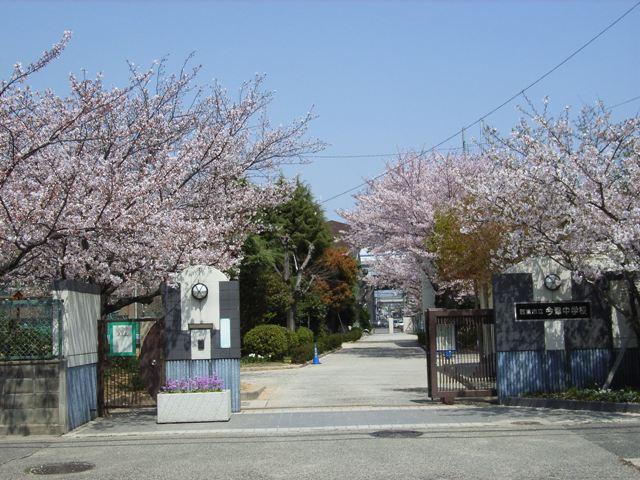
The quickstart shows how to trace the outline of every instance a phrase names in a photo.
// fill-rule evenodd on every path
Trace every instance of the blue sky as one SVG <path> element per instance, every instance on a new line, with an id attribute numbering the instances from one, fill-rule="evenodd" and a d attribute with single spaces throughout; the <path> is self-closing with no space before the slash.
<path id="1" fill-rule="evenodd" d="M 85 68 L 91 75 L 103 71 L 106 83 L 122 84 L 127 76 L 126 59 L 143 66 L 167 54 L 174 68 L 193 50 L 203 67 L 201 81 L 216 79 L 231 91 L 258 72 L 267 74 L 267 88 L 277 92 L 269 116 L 276 122 L 285 122 L 305 113 L 311 106 L 319 117 L 312 123 L 311 134 L 330 144 L 324 155 L 382 154 L 434 145 L 509 97 L 554 65 L 636 2 L 632 1 L 537 1 L 327 2 L 313 1 L 257 2 L 84 1 L 10 2 L 0 0 L 2 24 L 0 31 L 0 66 L 4 77 L 16 61 L 27 62 L 58 39 L 65 28 L 73 31 L 73 40 L 64 55 L 36 78 L 35 86 L 64 91 L 67 74 Z M 527 94 L 536 102 L 548 95 L 556 112 L 566 105 L 578 106 L 601 99 L 612 105 L 640 94 L 640 6 L 600 39 Z M 385 157 L 360 158 L 315 158 L 312 164 L 288 168 L 289 175 L 299 173 L 321 201 L 383 171 Z M 491 117 L 487 123 L 506 131 L 518 120 L 515 101 Z M 334 211 L 354 204 L 350 194 L 324 204 L 329 218 L 338 218 Z M 617 117 L 633 115 L 640 109 L 640 100 L 614 110 Z M 469 138 L 478 137 L 478 128 L 467 133 Z M 460 146 L 459 137 L 449 145 Z"/>

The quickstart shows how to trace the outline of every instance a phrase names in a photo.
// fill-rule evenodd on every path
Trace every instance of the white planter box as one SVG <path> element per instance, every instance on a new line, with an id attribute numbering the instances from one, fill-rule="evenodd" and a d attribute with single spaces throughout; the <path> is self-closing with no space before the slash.
<path id="1" fill-rule="evenodd" d="M 229 421 L 231 414 L 231 395 L 230 390 L 224 390 L 220 392 L 173 393 L 159 393 L 157 396 L 157 423 L 213 422 L 214 421 Z"/>

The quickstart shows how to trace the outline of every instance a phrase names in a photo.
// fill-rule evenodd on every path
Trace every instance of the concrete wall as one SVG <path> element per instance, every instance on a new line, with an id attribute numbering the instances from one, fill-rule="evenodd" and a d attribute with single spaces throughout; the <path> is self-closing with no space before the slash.
<path id="1" fill-rule="evenodd" d="M 97 326 L 101 313 L 101 302 L 100 289 L 96 286 L 68 280 L 54 282 L 53 298 L 62 300 L 63 306 L 62 326 L 63 332 L 63 349 L 62 354 L 67 360 L 67 366 L 72 367 L 97 363 L 97 343 L 98 337 Z"/>
<path id="2" fill-rule="evenodd" d="M 63 301 L 63 315 L 62 319 L 63 337 L 63 355 L 66 360 L 65 380 L 64 384 L 66 401 L 64 405 L 67 429 L 71 430 L 91 420 L 96 415 L 97 401 L 98 321 L 101 315 L 101 302 L 100 287 L 76 281 L 62 280 L 54 283 L 53 297 Z"/>
<path id="3" fill-rule="evenodd" d="M 0 435 L 16 434 L 21 435 L 33 435 L 60 434 L 67 431 L 66 416 L 66 387 L 64 362 L 57 360 L 49 360 L 37 361 L 4 362 L 0 363 Z"/>
<path id="4" fill-rule="evenodd" d="M 240 360 L 241 352 L 239 283 L 234 281 L 228 281 L 227 277 L 211 267 L 190 267 L 179 276 L 179 284 L 175 287 L 164 287 L 162 292 L 165 315 L 165 376 L 167 380 L 182 379 L 215 374 L 223 380 L 226 388 L 231 390 L 233 412 L 240 411 Z M 203 300 L 197 300 L 192 297 L 191 288 L 195 283 L 202 283 L 208 287 L 208 296 Z M 229 319 L 230 346 L 222 348 L 221 319 Z M 212 347 L 204 352 L 195 352 L 193 340 L 196 335 L 200 335 L 205 332 L 205 342 Z M 198 324 L 210 324 L 214 327 L 210 329 L 197 329 Z"/>
<path id="5" fill-rule="evenodd" d="M 211 317 L 202 317 L 204 321 L 195 323 L 214 323 L 214 329 L 210 334 L 212 350 L 209 358 L 240 358 L 241 354 L 239 295 L 239 283 L 234 281 L 224 281 L 218 283 L 216 290 L 219 305 L 217 311 L 218 319 Z M 184 330 L 184 316 L 182 312 L 183 294 L 184 287 L 163 287 L 163 298 L 165 313 L 165 336 L 166 340 L 165 355 L 165 360 L 203 360 L 192 358 L 191 334 L 189 330 Z M 220 318 L 230 318 L 231 340 L 230 348 L 221 348 L 220 330 L 215 325 L 219 326 Z M 190 307 L 187 316 L 194 315 L 194 308 Z"/>
<path id="6" fill-rule="evenodd" d="M 63 280 L 54 283 L 53 298 L 62 302 L 62 314 L 60 327 L 54 322 L 54 339 L 60 332 L 62 338 L 60 352 L 56 344 L 54 354 L 61 358 L 51 361 L 40 361 L 34 360 L 0 364 L 0 386 L 2 410 L 0 431 L 9 434 L 56 434 L 63 433 L 89 421 L 95 413 L 97 400 L 96 368 L 97 360 L 98 321 L 101 311 L 101 295 L 98 287 L 73 281 Z"/>
<path id="7" fill-rule="evenodd" d="M 215 329 L 219 329 L 220 325 L 219 321 L 221 316 L 220 290 L 217 286 L 222 282 L 226 282 L 229 280 L 226 275 L 214 268 L 205 266 L 194 266 L 188 268 L 181 272 L 177 279 L 180 286 L 181 328 L 184 331 L 188 330 L 188 324 L 201 323 L 213 323 Z M 191 287 L 197 283 L 204 283 L 208 288 L 208 294 L 206 298 L 202 300 L 197 300 L 192 297 Z"/>
<path id="8" fill-rule="evenodd" d="M 44 361 L 0 362 L 0 435 L 36 435 L 61 434 L 78 427 L 94 418 L 96 413 L 97 373 L 95 364 L 90 364 L 67 368 L 65 360 L 48 360 Z"/>
<path id="9" fill-rule="evenodd" d="M 579 284 L 572 280 L 570 272 L 548 259 L 530 259 L 493 278 L 493 294 L 496 323 L 496 345 L 498 356 L 497 384 L 499 397 L 519 395 L 529 392 L 562 390 L 572 386 L 581 387 L 604 383 L 615 354 L 613 347 L 611 308 L 593 285 L 583 282 Z M 591 318 L 574 320 L 534 321 L 515 321 L 515 302 L 558 302 L 562 301 L 588 301 L 591 305 Z M 622 383 L 624 378 L 635 376 L 632 362 L 636 353 L 629 351 L 613 385 Z M 558 275 L 564 281 L 558 290 L 552 291 L 544 287 L 544 277 L 552 272 Z"/>

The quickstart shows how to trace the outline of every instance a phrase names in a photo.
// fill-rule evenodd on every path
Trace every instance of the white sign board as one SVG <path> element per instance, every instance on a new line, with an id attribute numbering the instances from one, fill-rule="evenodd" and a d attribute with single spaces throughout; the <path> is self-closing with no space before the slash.
<path id="1" fill-rule="evenodd" d="M 231 348 L 231 322 L 229 318 L 220 318 L 220 348 Z"/>

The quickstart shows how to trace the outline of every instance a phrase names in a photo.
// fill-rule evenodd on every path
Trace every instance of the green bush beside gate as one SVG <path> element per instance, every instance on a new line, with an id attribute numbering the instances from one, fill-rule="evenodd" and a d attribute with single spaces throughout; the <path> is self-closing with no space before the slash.
<path id="1" fill-rule="evenodd" d="M 259 356 L 272 360 L 281 360 L 286 356 L 290 357 L 292 363 L 302 363 L 312 360 L 314 351 L 314 336 L 312 331 L 305 327 L 300 327 L 295 333 L 277 325 L 260 325 L 247 332 L 243 340 L 243 354 L 247 358 L 253 358 Z M 343 342 L 358 341 L 361 337 L 363 331 L 359 328 L 355 327 L 346 333 L 337 333 L 320 335 L 317 340 L 318 353 L 322 353 L 340 348 Z"/>

